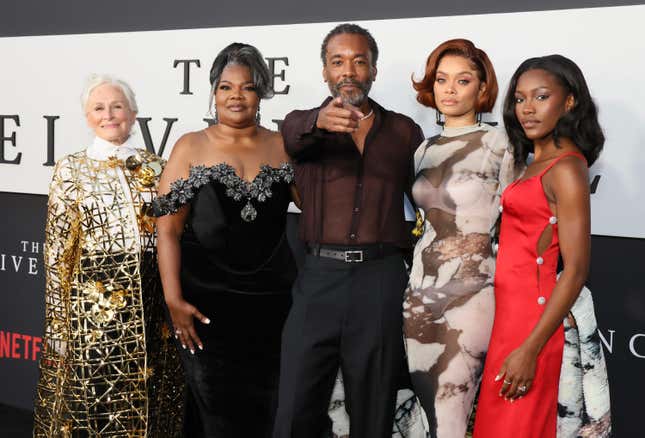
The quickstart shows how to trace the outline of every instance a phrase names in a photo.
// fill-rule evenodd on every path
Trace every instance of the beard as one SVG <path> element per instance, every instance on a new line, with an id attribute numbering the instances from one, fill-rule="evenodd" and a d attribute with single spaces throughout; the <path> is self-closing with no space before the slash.
<path id="1" fill-rule="evenodd" d="M 344 79 L 334 84 L 330 82 L 328 84 L 331 94 L 335 98 L 340 96 L 344 104 L 349 104 L 357 107 L 361 105 L 368 96 L 373 81 L 369 79 L 364 82 L 347 78 L 349 79 Z M 356 87 L 356 90 L 348 93 L 341 90 L 341 88 L 346 85 L 351 85 Z"/>

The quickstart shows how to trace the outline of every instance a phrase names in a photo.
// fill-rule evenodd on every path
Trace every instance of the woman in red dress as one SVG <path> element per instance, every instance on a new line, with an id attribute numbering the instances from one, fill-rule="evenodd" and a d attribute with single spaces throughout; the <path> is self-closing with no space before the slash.
<path id="1" fill-rule="evenodd" d="M 510 141 L 514 146 L 515 163 L 525 163 L 530 151 L 534 153 L 534 159 L 521 177 L 504 191 L 501 203 L 502 218 L 495 281 L 496 308 L 494 325 L 485 366 L 474 432 L 474 438 L 546 438 L 565 435 L 558 432 L 558 397 L 564 342 L 563 320 L 569 316 L 571 325 L 576 327 L 570 312 L 587 277 L 590 257 L 590 194 L 587 168 L 596 160 L 604 144 L 604 137 L 597 120 L 597 111 L 581 71 L 571 60 L 559 55 L 528 59 L 518 69 L 512 78 L 504 106 L 504 121 Z M 555 275 L 560 255 L 564 267 L 558 279 Z"/>

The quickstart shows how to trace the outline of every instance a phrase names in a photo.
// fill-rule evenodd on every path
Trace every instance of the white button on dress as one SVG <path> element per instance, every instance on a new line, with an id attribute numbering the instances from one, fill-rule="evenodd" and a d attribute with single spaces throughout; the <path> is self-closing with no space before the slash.
<path id="1" fill-rule="evenodd" d="M 543 296 L 539 296 L 537 300 L 537 303 L 540 305 L 544 305 L 546 302 L 546 298 Z"/>

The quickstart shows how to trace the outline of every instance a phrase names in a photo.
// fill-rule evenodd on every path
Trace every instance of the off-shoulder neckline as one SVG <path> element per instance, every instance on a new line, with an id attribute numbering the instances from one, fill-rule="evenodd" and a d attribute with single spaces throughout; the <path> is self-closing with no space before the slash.
<path id="1" fill-rule="evenodd" d="M 202 164 L 189 166 L 189 177 L 194 171 L 194 169 L 212 169 L 220 167 L 225 167 L 232 171 L 233 176 L 238 178 L 241 181 L 250 185 L 252 185 L 260 177 L 265 173 L 272 170 L 279 170 L 286 167 L 291 167 L 291 164 L 288 162 L 282 162 L 279 166 L 275 167 L 267 163 L 262 164 L 258 167 L 260 169 L 253 179 L 250 180 L 240 176 L 236 168 L 230 164 L 226 162 L 219 162 L 209 166 Z"/>

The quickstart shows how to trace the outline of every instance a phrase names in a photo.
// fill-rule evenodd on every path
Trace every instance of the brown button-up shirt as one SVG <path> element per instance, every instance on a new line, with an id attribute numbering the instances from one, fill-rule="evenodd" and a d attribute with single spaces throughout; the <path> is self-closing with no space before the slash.
<path id="1" fill-rule="evenodd" d="M 421 128 L 406 116 L 387 110 L 370 99 L 374 114 L 373 124 L 367 135 L 362 156 L 350 134 L 328 132 L 315 127 L 319 110 L 330 102 L 328 97 L 320 107 L 309 110 L 297 110 L 288 114 L 283 123 L 282 128 L 286 151 L 294 161 L 296 183 L 301 199 L 300 238 L 307 242 L 334 245 L 362 245 L 376 243 L 391 243 L 406 249 L 411 245 L 410 233 L 405 224 L 403 195 L 409 191 L 413 181 L 413 153 L 424 138 Z"/>

